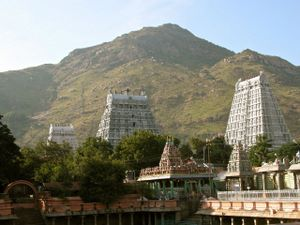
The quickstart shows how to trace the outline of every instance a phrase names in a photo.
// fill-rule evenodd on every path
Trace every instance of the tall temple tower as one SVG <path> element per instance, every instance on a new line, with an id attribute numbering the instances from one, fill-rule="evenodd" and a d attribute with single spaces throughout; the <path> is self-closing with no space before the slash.
<path id="1" fill-rule="evenodd" d="M 159 130 L 155 124 L 154 118 L 150 110 L 148 103 L 148 99 L 143 90 L 140 95 L 130 95 L 128 88 L 125 93 L 113 93 L 110 91 L 107 96 L 107 101 L 105 109 L 100 122 L 98 131 L 96 135 L 97 137 L 101 137 L 106 140 L 107 140 L 114 146 L 119 142 L 121 138 L 127 135 L 131 135 L 134 131 L 139 130 L 149 130 L 155 133 L 159 133 Z"/>
<path id="2" fill-rule="evenodd" d="M 240 142 L 246 149 L 256 143 L 256 137 L 259 135 L 266 135 L 268 139 L 270 139 L 272 144 L 272 148 L 278 147 L 285 143 L 291 141 L 291 136 L 285 123 L 284 118 L 279 108 L 276 100 L 272 93 L 271 87 L 261 71 L 259 76 L 243 81 L 239 79 L 235 86 L 235 92 L 232 104 L 225 135 L 226 140 L 229 144 L 234 145 Z"/>
<path id="3" fill-rule="evenodd" d="M 49 132 L 48 141 L 57 142 L 55 143 L 61 144 L 64 142 L 66 142 L 70 144 L 70 145 L 73 149 L 77 149 L 78 148 L 78 144 L 77 139 L 75 135 L 74 128 L 72 124 L 50 124 Z"/>

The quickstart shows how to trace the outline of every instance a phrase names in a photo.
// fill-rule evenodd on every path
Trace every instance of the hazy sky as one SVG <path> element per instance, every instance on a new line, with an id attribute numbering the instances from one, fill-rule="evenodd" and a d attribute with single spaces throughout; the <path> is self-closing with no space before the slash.
<path id="1" fill-rule="evenodd" d="M 133 30 L 137 30 L 145 26 L 156 26 L 166 23 L 174 23 L 189 30 L 197 36 L 234 51 L 239 52 L 247 48 L 266 54 L 279 56 L 296 65 L 300 65 L 300 0 L 294 0 L 109 0 L 105 1 L 99 0 L 0 0 L 0 71 L 11 70 L 48 63 L 57 63 L 71 51 L 76 48 L 81 48 L 99 44 L 106 41 L 111 41 L 116 37 Z"/>

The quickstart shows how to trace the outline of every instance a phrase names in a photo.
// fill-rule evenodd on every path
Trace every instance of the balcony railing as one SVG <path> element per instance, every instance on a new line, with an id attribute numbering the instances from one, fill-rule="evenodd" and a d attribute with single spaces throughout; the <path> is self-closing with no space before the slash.
<path id="1" fill-rule="evenodd" d="M 300 200 L 300 190 L 296 189 L 297 190 L 284 189 L 286 190 L 268 190 L 262 191 L 264 190 L 246 191 L 225 191 L 219 192 L 218 191 L 217 196 L 219 200 L 231 200 L 229 201 L 236 200 L 250 200 L 250 201 L 254 200 L 258 201 L 267 199 L 272 200 L 283 200 L 287 199 Z"/>

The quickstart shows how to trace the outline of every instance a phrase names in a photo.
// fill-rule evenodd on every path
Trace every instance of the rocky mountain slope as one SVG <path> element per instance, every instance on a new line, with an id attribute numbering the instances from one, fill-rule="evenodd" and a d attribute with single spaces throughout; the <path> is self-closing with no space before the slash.
<path id="1" fill-rule="evenodd" d="M 257 75 L 262 69 L 269 79 L 286 119 L 288 125 L 294 137 L 300 137 L 300 113 L 300 72 L 299 68 L 278 57 L 265 56 L 250 50 L 246 50 L 237 54 L 195 36 L 188 31 L 172 24 L 168 24 L 157 27 L 149 27 L 123 35 L 110 42 L 87 48 L 74 50 L 57 65 L 44 65 L 19 71 L 0 73 L 0 113 L 4 114 L 21 144 L 30 144 L 47 137 L 49 123 L 73 123 L 81 140 L 88 136 L 94 136 L 104 108 L 107 91 L 111 88 L 117 90 L 123 90 L 129 87 L 134 93 L 138 93 L 142 87 L 150 98 L 151 107 L 157 122 L 161 127 L 164 133 L 175 135 L 181 138 L 203 134 L 209 135 L 224 132 L 226 124 L 234 89 L 234 83 L 240 78 L 244 79 Z"/>

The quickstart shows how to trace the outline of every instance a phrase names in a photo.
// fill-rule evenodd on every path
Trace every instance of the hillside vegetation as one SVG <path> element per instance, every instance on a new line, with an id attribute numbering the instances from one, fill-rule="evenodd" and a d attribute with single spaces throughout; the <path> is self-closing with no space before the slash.
<path id="1" fill-rule="evenodd" d="M 30 144 L 47 137 L 49 123 L 71 123 L 75 126 L 78 137 L 82 140 L 86 137 L 95 135 L 106 103 L 106 94 L 110 88 L 118 91 L 130 88 L 133 93 L 139 93 L 142 87 L 149 97 L 152 111 L 163 132 L 182 138 L 198 135 L 210 135 L 218 133 L 224 133 L 233 95 L 235 82 L 240 78 L 245 79 L 258 75 L 259 71 L 263 71 L 269 79 L 274 93 L 277 98 L 293 137 L 300 138 L 300 69 L 279 57 L 266 56 L 250 50 L 246 50 L 237 54 L 195 36 L 188 31 L 172 24 L 168 24 L 157 27 L 149 27 L 123 35 L 110 42 L 87 48 L 74 50 L 57 65 L 46 65 L 19 71 L 0 73 L 0 114 L 8 115 L 7 118 L 14 118 L 21 114 L 22 116 L 12 128 L 21 144 Z M 10 119 L 11 125 L 16 120 Z"/>

